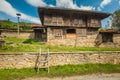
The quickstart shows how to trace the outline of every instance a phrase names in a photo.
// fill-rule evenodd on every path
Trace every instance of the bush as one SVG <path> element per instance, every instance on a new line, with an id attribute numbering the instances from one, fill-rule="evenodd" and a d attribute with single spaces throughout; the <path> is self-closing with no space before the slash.
<path id="1" fill-rule="evenodd" d="M 99 30 L 101 32 L 107 30 L 103 28 L 99 28 L 98 32 Z"/>

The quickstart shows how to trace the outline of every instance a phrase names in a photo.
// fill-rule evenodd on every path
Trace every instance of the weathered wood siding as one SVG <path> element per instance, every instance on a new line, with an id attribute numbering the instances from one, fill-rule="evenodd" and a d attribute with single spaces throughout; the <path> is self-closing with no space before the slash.
<path id="1" fill-rule="evenodd" d="M 94 16 L 91 17 L 90 15 L 87 20 L 87 26 L 90 27 L 101 27 L 101 19 Z"/>
<path id="2" fill-rule="evenodd" d="M 61 14 L 56 14 L 58 15 L 54 14 L 45 14 L 44 17 L 43 21 L 44 20 L 43 22 L 44 26 L 64 26 L 79 27 L 100 27 L 101 25 L 101 19 L 98 18 L 94 16 L 88 16 L 90 15 L 87 16 L 83 15 L 71 14 L 73 15 L 63 14 L 65 15 Z"/>

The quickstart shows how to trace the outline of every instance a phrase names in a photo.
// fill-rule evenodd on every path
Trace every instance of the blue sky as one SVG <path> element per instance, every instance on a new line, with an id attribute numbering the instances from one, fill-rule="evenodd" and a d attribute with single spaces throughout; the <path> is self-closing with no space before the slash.
<path id="1" fill-rule="evenodd" d="M 37 10 L 37 7 L 41 6 L 48 7 L 57 7 L 68 8 L 75 9 L 90 10 L 99 11 L 112 13 L 119 9 L 120 9 L 120 0 L 0 0 L 0 20 L 9 19 L 12 21 L 17 22 L 16 13 L 21 13 L 21 16 L 20 21 L 24 21 L 29 22 L 40 24 L 42 22 L 40 22 Z M 106 19 L 102 21 L 102 24 L 104 28 L 108 19 Z"/>

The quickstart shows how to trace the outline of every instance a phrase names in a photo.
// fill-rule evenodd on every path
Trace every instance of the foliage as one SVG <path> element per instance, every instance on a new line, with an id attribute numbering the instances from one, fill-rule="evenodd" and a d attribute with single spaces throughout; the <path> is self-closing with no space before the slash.
<path id="1" fill-rule="evenodd" d="M 113 26 L 115 27 L 119 27 L 117 28 L 120 32 L 120 8 L 119 10 L 115 11 L 112 16 L 113 16 Z"/>
<path id="2" fill-rule="evenodd" d="M 20 22 L 20 30 L 32 30 L 31 24 L 29 23 L 24 22 Z"/>
<path id="3" fill-rule="evenodd" d="M 0 20 L 0 29 L 17 29 L 17 24 L 13 22 L 12 23 L 9 19 L 7 20 Z"/>
<path id="4" fill-rule="evenodd" d="M 52 77 L 67 76 L 82 75 L 90 74 L 103 73 L 120 73 L 120 64 L 94 64 L 88 63 L 90 64 L 83 64 L 79 65 L 81 64 L 75 65 L 68 65 L 58 66 L 54 66 L 50 67 L 50 73 L 47 73 L 47 69 L 45 68 L 40 69 L 40 73 L 37 74 L 35 68 L 31 68 L 15 69 L 0 69 L 0 80 L 19 80 L 29 77 Z"/>
<path id="5" fill-rule="evenodd" d="M 17 27 L 17 23 L 13 22 L 8 19 L 9 20 L 0 20 L 0 29 L 12 29 L 17 30 L 18 26 Z M 26 30 L 32 30 L 31 24 L 29 23 L 24 22 L 20 22 L 19 25 L 20 25 L 20 29 L 21 31 Z"/>
<path id="6" fill-rule="evenodd" d="M 53 46 L 43 43 L 39 42 L 38 40 L 32 39 L 26 39 L 28 40 L 24 39 L 11 37 L 5 37 L 4 39 L 6 42 L 7 43 L 1 46 L 3 47 L 0 47 L 0 52 L 38 52 L 39 48 L 42 48 L 43 51 L 47 51 L 45 50 L 49 48 L 50 50 L 50 52 L 72 52 L 87 51 L 120 51 L 120 48 L 106 48 L 92 47 L 80 47 L 66 46 Z"/>
<path id="7" fill-rule="evenodd" d="M 104 28 L 99 28 L 100 33 L 101 32 L 107 30 Z"/>
<path id="8" fill-rule="evenodd" d="M 17 43 L 22 43 L 25 39 L 13 37 L 4 37 L 4 40 L 8 43 L 14 43 L 19 44 Z"/>

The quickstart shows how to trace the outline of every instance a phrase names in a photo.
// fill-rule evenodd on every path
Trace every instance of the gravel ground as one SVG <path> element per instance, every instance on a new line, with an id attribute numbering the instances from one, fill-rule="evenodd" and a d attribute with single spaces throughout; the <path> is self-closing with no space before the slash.
<path id="1" fill-rule="evenodd" d="M 32 77 L 24 79 L 25 80 L 120 80 L 120 73 L 116 73 L 114 74 L 96 74 L 88 75 L 78 76 L 66 77 L 62 77 L 48 78 L 42 78 L 44 77 L 40 78 L 41 77 L 36 78 Z"/>

